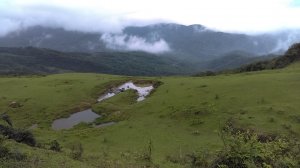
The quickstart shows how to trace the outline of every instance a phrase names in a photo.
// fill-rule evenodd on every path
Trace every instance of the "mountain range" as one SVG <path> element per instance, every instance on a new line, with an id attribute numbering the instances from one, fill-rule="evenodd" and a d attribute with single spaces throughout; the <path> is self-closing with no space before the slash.
<path id="1" fill-rule="evenodd" d="M 300 40 L 300 35 L 299 31 L 283 31 L 276 33 L 270 33 L 254 35 L 250 35 L 238 33 L 229 33 L 212 30 L 200 25 L 192 25 L 188 26 L 176 24 L 168 24 L 164 23 L 140 27 L 133 26 L 124 28 L 122 32 L 116 33 L 98 33 L 82 32 L 65 30 L 61 28 L 54 28 L 37 26 L 19 30 L 0 37 L 1 57 L 0 57 L 2 64 L 13 57 L 3 56 L 11 53 L 13 50 L 17 50 L 18 57 L 25 56 L 22 52 L 35 50 L 42 51 L 44 56 L 54 52 L 61 56 L 63 55 L 70 63 L 75 58 L 79 60 L 81 66 L 88 60 L 89 63 L 94 65 L 87 68 L 70 68 L 67 66 L 63 69 L 68 71 L 85 72 L 96 72 L 131 75 L 159 75 L 182 74 L 190 74 L 196 72 L 208 70 L 221 70 L 235 68 L 253 61 L 267 59 L 274 54 L 282 54 L 291 44 Z M 113 63 L 113 60 L 129 60 L 123 64 L 135 70 L 126 69 L 118 72 L 119 64 Z M 142 67 L 158 67 L 156 73 Z M 45 72 L 58 72 L 56 66 L 55 71 L 47 66 Z M 41 59 L 46 57 L 31 55 L 31 59 Z M 23 65 L 18 67 L 28 67 L 15 60 L 14 64 Z M 53 63 L 60 64 L 59 59 Z M 13 72 L 19 72 L 16 68 Z M 9 51 L 7 54 L 3 51 Z M 1 67 L 7 67 L 7 64 Z M 163 68 L 159 67 L 164 64 Z"/>

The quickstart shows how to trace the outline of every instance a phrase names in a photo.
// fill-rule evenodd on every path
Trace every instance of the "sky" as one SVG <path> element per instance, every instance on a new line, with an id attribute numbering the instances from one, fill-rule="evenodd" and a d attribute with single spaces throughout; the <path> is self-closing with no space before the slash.
<path id="1" fill-rule="evenodd" d="M 172 22 L 186 25 L 195 24 L 200 24 L 212 29 L 229 32 L 258 33 L 288 29 L 296 29 L 300 28 L 300 0 L 0 0 L 0 35 L 4 35 L 12 31 L 37 25 L 56 27 L 61 27 L 67 30 L 75 30 L 87 32 L 114 32 L 112 33 L 121 32 L 124 27 L 132 25 L 139 26 L 164 22 Z"/>

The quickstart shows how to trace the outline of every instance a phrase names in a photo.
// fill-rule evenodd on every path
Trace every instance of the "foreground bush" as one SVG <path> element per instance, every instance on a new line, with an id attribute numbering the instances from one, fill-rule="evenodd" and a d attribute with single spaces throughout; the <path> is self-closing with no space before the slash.
<path id="1" fill-rule="evenodd" d="M 255 167 L 262 167 L 260 168 L 269 167 L 277 168 L 290 167 L 300 167 L 300 146 L 299 142 L 295 139 L 290 137 L 284 137 L 276 136 L 272 134 L 260 134 L 256 133 L 252 130 L 247 130 L 236 128 L 234 126 L 230 121 L 223 129 L 221 133 L 221 137 L 223 141 L 224 145 L 224 149 L 218 153 L 216 158 L 213 161 L 211 167 L 227 167 L 231 168 L 236 167 L 242 168 Z"/>
<path id="2" fill-rule="evenodd" d="M 220 136 L 223 142 L 224 148 L 217 152 L 206 151 L 208 152 L 195 152 L 186 154 L 180 157 L 176 155 L 167 157 L 167 160 L 179 164 L 194 168 L 293 168 L 300 167 L 300 144 L 298 140 L 291 137 L 283 137 L 272 134 L 258 133 L 253 130 L 237 127 L 235 123 L 231 120 L 226 123 L 226 125 L 220 130 Z"/>
<path id="3" fill-rule="evenodd" d="M 1 134 L 9 139 L 13 139 L 14 140 L 17 142 L 26 144 L 31 146 L 35 146 L 36 145 L 36 141 L 32 133 L 26 130 L 16 129 L 14 129 L 14 128 L 1 125 L 0 126 L 0 134 Z"/>

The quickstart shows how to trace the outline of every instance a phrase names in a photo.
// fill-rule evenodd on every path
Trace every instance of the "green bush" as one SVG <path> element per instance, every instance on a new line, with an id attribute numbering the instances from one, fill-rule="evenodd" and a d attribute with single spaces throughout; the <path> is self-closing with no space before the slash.
<path id="1" fill-rule="evenodd" d="M 223 150 L 218 153 L 216 158 L 212 161 L 212 167 L 224 166 L 231 167 L 239 167 L 243 168 L 252 167 L 271 167 L 275 168 L 290 167 L 299 167 L 300 145 L 299 141 L 291 137 L 281 137 L 277 135 L 271 134 L 267 134 L 263 133 L 259 134 L 252 130 L 248 129 L 239 128 L 230 120 L 222 130 L 220 134 L 221 139 L 223 140 L 224 146 Z"/>
<path id="2" fill-rule="evenodd" d="M 8 139 L 12 139 L 16 141 L 17 142 L 26 144 L 31 146 L 35 146 L 36 145 L 36 141 L 32 133 L 26 130 L 18 129 L 14 129 L 14 128 L 1 125 L 0 126 L 0 134 L 7 137 Z"/>
<path id="3" fill-rule="evenodd" d="M 61 151 L 61 147 L 59 143 L 55 140 L 54 140 L 50 142 L 50 150 L 57 151 L 55 152 L 60 152 Z"/>
<path id="4" fill-rule="evenodd" d="M 5 161 L 12 160 L 16 161 L 20 161 L 26 159 L 26 155 L 21 152 L 16 148 L 12 150 L 11 150 L 3 145 L 5 138 L 0 136 L 0 162 Z M 1 168 L 1 164 L 0 166 Z"/>
<path id="5" fill-rule="evenodd" d="M 167 158 L 170 162 L 183 164 L 193 168 L 249 168 L 253 167 L 258 168 L 289 168 L 300 167 L 300 144 L 298 140 L 291 137 L 284 137 L 277 135 L 273 134 L 259 133 L 253 130 L 239 127 L 237 125 L 233 120 L 229 120 L 225 125 L 220 131 L 220 137 L 223 142 L 224 146 L 220 151 L 208 153 L 209 152 L 193 152 L 185 155 L 185 157 L 181 157 L 171 156 Z"/>

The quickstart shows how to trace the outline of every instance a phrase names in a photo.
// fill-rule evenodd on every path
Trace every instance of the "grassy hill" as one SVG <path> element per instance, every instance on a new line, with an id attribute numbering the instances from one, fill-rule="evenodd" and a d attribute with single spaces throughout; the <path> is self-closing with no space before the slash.
<path id="1" fill-rule="evenodd" d="M 11 150 L 26 154 L 26 159 L 21 161 L 13 159 L 3 161 L 7 166 L 21 164 L 25 167 L 142 167 L 206 167 L 204 163 L 212 161 L 223 163 L 219 156 L 224 156 L 224 138 L 222 133 L 226 126 L 240 131 L 232 136 L 244 135 L 243 130 L 249 130 L 256 133 L 260 137 L 285 137 L 289 140 L 295 140 L 295 146 L 283 140 L 268 140 L 257 144 L 267 151 L 263 156 L 267 158 L 275 157 L 281 163 L 265 162 L 274 166 L 283 165 L 299 165 L 298 159 L 290 156 L 290 150 L 286 150 L 287 155 L 282 158 L 274 154 L 278 146 L 279 153 L 291 145 L 297 157 L 297 143 L 299 146 L 300 130 L 300 96 L 300 63 L 294 63 L 283 69 L 249 72 L 237 74 L 226 74 L 209 77 L 128 77 L 96 74 L 84 74 L 72 73 L 44 76 L 0 77 L 0 111 L 9 114 L 15 128 L 29 128 L 36 124 L 31 130 L 36 138 L 38 146 L 33 148 L 19 144 L 11 140 L 5 140 L 3 145 Z M 91 107 L 100 114 L 103 109 L 107 112 L 106 121 L 117 121 L 116 125 L 100 128 L 94 128 L 92 124 L 81 124 L 70 130 L 56 131 L 51 130 L 51 122 L 58 118 L 65 117 L 73 113 Z M 129 80 L 140 80 L 159 81 L 163 83 L 144 101 L 137 103 L 130 101 L 133 97 L 132 92 L 125 92 L 101 103 L 96 104 L 96 98 L 110 87 Z M 62 148 L 60 152 L 49 151 L 49 143 L 56 139 Z M 74 158 L 74 151 L 80 142 L 84 154 L 79 158 Z M 16 108 L 8 107 L 14 101 L 21 105 Z M 261 158 L 261 154 L 255 157 Z"/>

